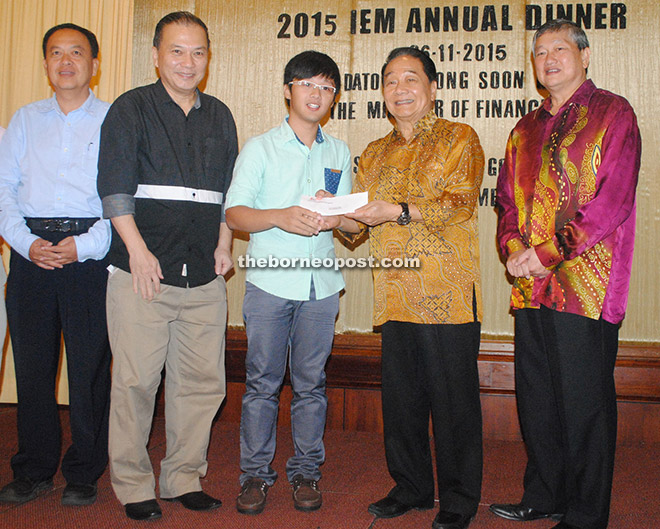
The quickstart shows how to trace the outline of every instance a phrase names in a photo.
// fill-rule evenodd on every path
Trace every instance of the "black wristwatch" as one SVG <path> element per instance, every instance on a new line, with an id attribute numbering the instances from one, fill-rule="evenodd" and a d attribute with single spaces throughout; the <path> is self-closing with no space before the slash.
<path id="1" fill-rule="evenodd" d="M 402 208 L 402 212 L 400 216 L 396 219 L 397 224 L 402 225 L 406 225 L 410 223 L 412 219 L 410 214 L 408 204 L 404 202 L 400 202 L 399 204 Z"/>

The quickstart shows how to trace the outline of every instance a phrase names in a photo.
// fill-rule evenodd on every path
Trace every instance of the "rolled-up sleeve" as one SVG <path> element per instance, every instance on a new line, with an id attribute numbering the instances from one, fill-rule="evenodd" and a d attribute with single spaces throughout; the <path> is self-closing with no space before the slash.
<path id="1" fill-rule="evenodd" d="M 139 173 L 137 152 L 138 148 L 138 136 L 139 130 L 135 120 L 140 113 L 131 100 L 120 97 L 110 108 L 101 129 L 97 185 L 99 195 L 102 201 L 104 219 L 129 214 L 134 214 L 135 210 L 134 196 L 137 190 Z"/>

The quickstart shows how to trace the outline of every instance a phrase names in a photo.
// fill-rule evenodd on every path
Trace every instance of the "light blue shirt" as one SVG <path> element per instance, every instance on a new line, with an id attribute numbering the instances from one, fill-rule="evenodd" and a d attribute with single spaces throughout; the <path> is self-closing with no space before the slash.
<path id="1" fill-rule="evenodd" d="M 301 195 L 314 196 L 319 189 L 325 189 L 325 174 L 342 171 L 335 195 L 344 195 L 351 192 L 350 153 L 347 144 L 324 133 L 320 128 L 311 150 L 299 140 L 285 119 L 282 124 L 259 136 L 250 139 L 243 147 L 236 161 L 232 181 L 226 199 L 225 210 L 238 205 L 258 209 L 281 209 L 300 204 Z M 248 267 L 246 274 L 246 280 L 263 290 L 278 297 L 294 300 L 309 300 L 310 286 L 313 279 L 317 299 L 322 299 L 338 292 L 345 286 L 341 271 L 331 268 L 298 266 L 287 268 L 268 268 Z M 247 255 L 255 259 L 272 257 L 280 259 L 284 258 L 335 259 L 335 252 L 332 231 L 324 231 L 315 236 L 309 237 L 293 234 L 277 228 L 251 234 Z"/>
<path id="2" fill-rule="evenodd" d="M 60 217 L 83 218 L 102 217 L 102 205 L 96 187 L 100 129 L 110 104 L 97 99 L 90 90 L 90 95 L 82 106 L 66 115 L 61 110 L 55 97 L 26 105 L 15 113 L 0 144 L 0 233 L 11 247 L 28 260 L 30 246 L 38 237 L 30 232 L 25 217 L 55 218 Z M 109 249 L 111 232 L 109 220 L 99 220 L 84 234 L 74 237 L 79 261 L 103 258 Z"/>
<path id="3" fill-rule="evenodd" d="M 4 262 L 0 264 L 0 286 L 4 286 L 6 282 L 7 277 L 6 272 L 4 266 Z M 4 134 L 5 130 L 4 128 L 0 126 L 0 141 Z M 0 318 L 0 324 L 4 329 L 4 319 Z M 2 240 L 0 240 L 0 244 L 2 244 Z M 2 331 L 0 328 L 0 335 Z M 4 310 L 4 308 L 1 309 Z M 0 302 L 1 304 L 1 299 Z"/>

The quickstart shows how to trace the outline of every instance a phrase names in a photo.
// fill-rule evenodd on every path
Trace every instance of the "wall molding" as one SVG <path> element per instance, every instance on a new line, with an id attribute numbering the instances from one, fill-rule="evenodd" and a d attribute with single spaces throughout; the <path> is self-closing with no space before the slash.
<path id="1" fill-rule="evenodd" d="M 354 431 L 383 431 L 380 394 L 380 334 L 367 334 L 339 334 L 335 336 L 332 354 L 326 368 L 329 404 L 326 428 Z M 660 443 L 660 346 L 621 343 L 615 370 L 619 414 L 618 429 L 618 444 Z M 480 347 L 479 366 L 484 438 L 492 440 L 519 441 L 521 437 L 516 408 L 514 370 L 514 349 L 512 339 L 482 339 Z M 226 353 L 227 395 L 219 421 L 240 422 L 241 400 L 244 391 L 245 371 L 244 363 L 247 344 L 244 330 L 240 328 L 228 329 Z M 291 389 L 287 378 L 280 397 L 279 425 L 290 424 Z"/>
<path id="2" fill-rule="evenodd" d="M 380 389 L 380 353 L 381 341 L 379 334 L 336 334 L 332 354 L 326 367 L 327 383 L 328 387 L 363 389 Z M 620 344 L 615 373 L 617 392 L 619 400 L 647 402 L 660 402 L 660 346 L 626 344 Z M 508 339 L 496 340 L 482 338 L 479 357 L 480 387 L 482 393 L 515 395 L 513 340 Z M 247 345 L 245 330 L 238 328 L 232 328 L 227 331 L 226 363 L 227 380 L 233 382 L 244 382 L 245 378 L 244 362 Z"/>

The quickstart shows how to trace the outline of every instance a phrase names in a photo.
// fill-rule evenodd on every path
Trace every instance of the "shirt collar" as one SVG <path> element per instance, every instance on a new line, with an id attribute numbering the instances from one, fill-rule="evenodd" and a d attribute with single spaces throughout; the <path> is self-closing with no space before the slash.
<path id="1" fill-rule="evenodd" d="M 155 96 L 157 103 L 172 103 L 178 106 L 176 102 L 170 96 L 160 79 L 154 84 L 155 88 Z M 201 107 L 201 98 L 199 89 L 196 89 L 196 100 L 194 104 L 193 103 L 193 108 L 198 109 Z"/>
<path id="2" fill-rule="evenodd" d="M 434 110 L 432 108 L 429 112 L 416 122 L 413 131 L 412 138 L 423 132 L 431 131 L 434 125 L 437 120 L 437 117 Z M 401 134 L 396 124 L 395 123 L 394 130 L 394 136 L 405 140 Z"/>
<path id="3" fill-rule="evenodd" d="M 39 112 L 46 113 L 51 111 L 55 111 L 62 114 L 62 112 L 56 98 L 56 94 L 54 92 L 51 98 L 38 102 L 36 107 Z M 72 112 L 83 111 L 91 115 L 95 115 L 95 102 L 98 101 L 90 88 L 88 97 L 83 104 Z"/>
<path id="4" fill-rule="evenodd" d="M 302 145 L 305 145 L 293 130 L 288 123 L 289 121 L 289 116 L 287 115 L 284 120 L 283 126 L 290 131 L 290 134 L 286 134 L 290 137 L 288 138 L 292 140 L 291 135 Z M 321 145 L 325 141 L 323 132 L 321 127 L 319 124 L 317 131 L 315 142 Z"/>
<path id="5" fill-rule="evenodd" d="M 577 104 L 581 106 L 587 106 L 593 94 L 597 89 L 595 85 L 591 79 L 588 79 L 583 82 L 564 105 L 557 111 L 556 115 L 560 115 L 562 110 L 566 105 Z M 552 103 L 551 98 L 547 97 L 543 102 L 542 109 L 549 114 L 551 109 Z"/>

